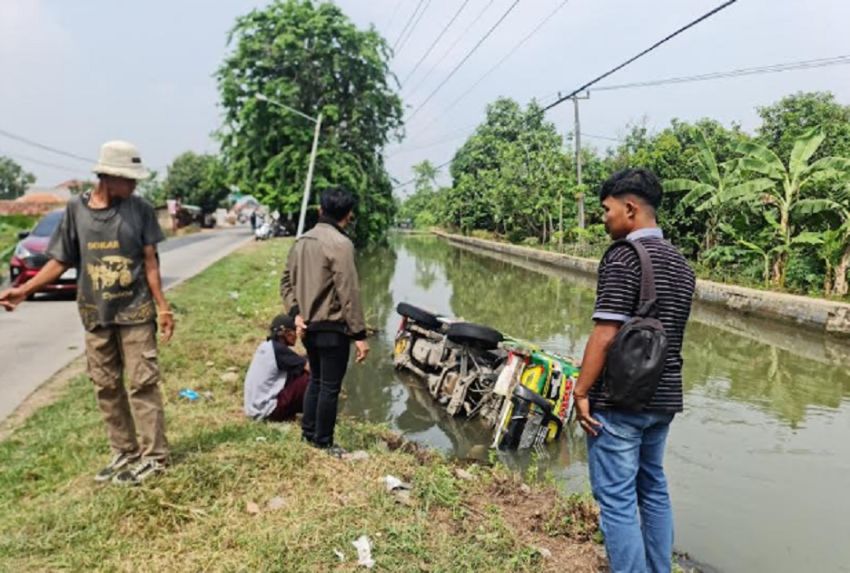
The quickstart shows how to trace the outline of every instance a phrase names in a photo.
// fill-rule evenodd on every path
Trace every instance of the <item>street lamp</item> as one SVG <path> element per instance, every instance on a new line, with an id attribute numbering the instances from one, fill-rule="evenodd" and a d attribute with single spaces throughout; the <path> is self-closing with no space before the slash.
<path id="1" fill-rule="evenodd" d="M 303 233 L 305 224 L 306 212 L 308 206 L 317 149 L 318 139 L 322 121 L 322 115 L 320 112 L 318 117 L 314 118 L 300 111 L 278 101 L 269 98 L 263 94 L 258 93 L 254 95 L 257 100 L 278 106 L 304 118 L 314 123 L 315 125 L 314 135 L 310 157 L 308 170 L 297 230 L 296 238 L 300 237 Z"/>

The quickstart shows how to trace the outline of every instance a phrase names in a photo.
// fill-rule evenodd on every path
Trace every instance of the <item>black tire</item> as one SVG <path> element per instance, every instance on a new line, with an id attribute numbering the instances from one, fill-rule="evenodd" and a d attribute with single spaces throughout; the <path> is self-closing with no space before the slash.
<path id="1" fill-rule="evenodd" d="M 402 302 L 398 304 L 397 309 L 398 314 L 409 319 L 426 328 L 433 330 L 438 330 L 442 327 L 442 323 L 436 315 L 407 303 Z"/>
<path id="2" fill-rule="evenodd" d="M 496 330 L 482 325 L 460 322 L 462 323 L 454 323 L 449 326 L 446 336 L 450 340 L 455 343 L 483 350 L 492 350 L 498 347 L 499 343 L 503 341 L 503 335 Z"/>

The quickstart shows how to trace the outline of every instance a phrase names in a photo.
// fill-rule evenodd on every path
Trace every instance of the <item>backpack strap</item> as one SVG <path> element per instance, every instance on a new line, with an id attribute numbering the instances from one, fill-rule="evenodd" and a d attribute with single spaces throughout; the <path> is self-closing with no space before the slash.
<path id="1" fill-rule="evenodd" d="M 631 248 L 638 256 L 640 262 L 641 272 L 641 279 L 639 301 L 639 306 L 635 314 L 641 317 L 656 316 L 657 312 L 656 305 L 657 297 L 655 285 L 654 271 L 652 265 L 650 257 L 645 247 L 639 241 L 635 241 L 624 239 L 620 239 L 613 242 L 606 251 L 603 259 L 608 256 L 611 251 L 622 245 Z"/>

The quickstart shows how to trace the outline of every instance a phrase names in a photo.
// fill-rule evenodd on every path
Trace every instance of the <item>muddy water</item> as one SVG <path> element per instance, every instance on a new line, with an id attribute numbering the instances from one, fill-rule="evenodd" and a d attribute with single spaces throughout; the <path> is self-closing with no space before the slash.
<path id="1" fill-rule="evenodd" d="M 720 571 L 850 571 L 850 344 L 817 337 L 769 323 L 757 323 L 698 306 L 688 328 L 684 350 L 685 359 L 686 411 L 677 417 L 671 429 L 666 464 L 675 511 L 677 548 Z M 467 251 L 430 237 L 395 238 L 390 248 L 362 253 L 359 263 L 369 323 L 381 328 L 368 363 L 350 370 L 344 409 L 348 414 L 387 424 L 411 438 L 458 456 L 486 458 L 490 435 L 477 424 L 445 416 L 415 380 L 394 371 L 391 361 L 392 339 L 399 321 L 393 310 L 399 301 L 408 301 L 436 311 L 486 324 L 567 355 L 580 356 L 592 323 L 589 319 L 594 299 L 593 280 Z M 580 431 L 539 454 L 502 457 L 505 462 L 526 471 L 551 472 L 567 491 L 587 490 L 585 445 Z"/>

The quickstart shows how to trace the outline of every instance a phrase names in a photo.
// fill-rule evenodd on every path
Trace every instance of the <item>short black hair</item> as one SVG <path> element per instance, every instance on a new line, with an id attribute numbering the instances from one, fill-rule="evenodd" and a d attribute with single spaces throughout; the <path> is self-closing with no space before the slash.
<path id="1" fill-rule="evenodd" d="M 656 176 L 647 169 L 639 168 L 628 168 L 616 172 L 607 179 L 602 185 L 599 192 L 600 201 L 604 201 L 607 197 L 628 194 L 633 194 L 644 200 L 656 210 L 660 207 L 663 194 L 662 185 Z"/>
<path id="2" fill-rule="evenodd" d="M 273 320 L 270 326 L 270 332 L 272 336 L 276 336 L 285 330 L 295 330 L 296 326 L 294 318 L 284 313 L 276 316 Z"/>
<path id="3" fill-rule="evenodd" d="M 357 204 L 357 199 L 351 192 L 341 187 L 332 187 L 322 191 L 321 196 L 320 203 L 323 214 L 332 218 L 337 221 L 341 221 L 348 214 L 353 211 Z"/>

